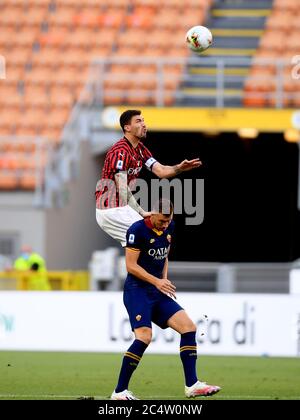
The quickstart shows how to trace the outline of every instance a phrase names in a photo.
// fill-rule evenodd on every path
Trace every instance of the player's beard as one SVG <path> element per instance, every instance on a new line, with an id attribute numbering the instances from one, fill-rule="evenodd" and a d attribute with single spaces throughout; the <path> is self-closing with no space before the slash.
<path id="1" fill-rule="evenodd" d="M 147 131 L 142 130 L 140 131 L 139 131 L 135 134 L 134 135 L 137 139 L 141 140 L 146 139 Z"/>
<path id="2" fill-rule="evenodd" d="M 143 130 L 141 135 L 140 138 L 141 140 L 146 139 L 147 134 L 147 130 L 145 131 Z"/>

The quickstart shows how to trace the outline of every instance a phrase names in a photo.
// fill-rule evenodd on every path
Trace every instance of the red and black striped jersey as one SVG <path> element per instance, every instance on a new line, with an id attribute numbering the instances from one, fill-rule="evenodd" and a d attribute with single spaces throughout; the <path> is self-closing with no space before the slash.
<path id="1" fill-rule="evenodd" d="M 145 145 L 140 141 L 135 148 L 124 136 L 110 148 L 106 155 L 102 172 L 101 179 L 97 182 L 95 195 L 96 197 L 96 208 L 101 209 L 123 206 L 128 203 L 122 203 L 116 189 L 115 178 L 115 174 L 122 171 L 127 171 L 127 185 L 138 177 L 143 165 L 148 169 L 151 170 L 153 165 L 156 161 Z"/>

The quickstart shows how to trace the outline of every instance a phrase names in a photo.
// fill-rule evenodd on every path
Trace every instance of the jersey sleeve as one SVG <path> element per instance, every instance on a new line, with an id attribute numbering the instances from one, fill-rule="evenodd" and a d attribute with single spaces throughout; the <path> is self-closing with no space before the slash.
<path id="1" fill-rule="evenodd" d="M 110 158 L 110 164 L 111 172 L 116 173 L 123 171 L 127 171 L 128 167 L 127 168 L 129 161 L 129 156 L 128 151 L 125 150 L 127 149 L 119 149 L 113 153 L 112 154 Z"/>
<path id="2" fill-rule="evenodd" d="M 140 226 L 136 226 L 136 224 L 134 224 L 127 230 L 126 239 L 126 247 L 138 251 L 142 249 L 143 237 Z"/>
<path id="3" fill-rule="evenodd" d="M 143 145 L 143 163 L 146 168 L 151 171 L 153 166 L 157 161 L 152 155 L 148 148 L 147 147 Z"/>

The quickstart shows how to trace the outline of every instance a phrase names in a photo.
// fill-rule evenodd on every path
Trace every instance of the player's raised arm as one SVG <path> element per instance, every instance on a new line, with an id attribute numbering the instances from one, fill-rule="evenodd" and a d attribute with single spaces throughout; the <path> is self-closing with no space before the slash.
<path id="1" fill-rule="evenodd" d="M 127 247 L 125 256 L 126 260 L 126 267 L 128 272 L 143 281 L 145 281 L 155 286 L 159 290 L 163 293 L 169 294 L 175 298 L 175 292 L 176 288 L 171 281 L 166 278 L 160 279 L 147 272 L 147 271 L 138 264 L 138 260 L 140 253 L 140 249 L 131 248 Z"/>
<path id="2" fill-rule="evenodd" d="M 199 158 L 194 158 L 196 159 L 189 160 L 185 159 L 180 163 L 176 165 L 172 166 L 168 166 L 160 164 L 159 162 L 155 162 L 153 165 L 152 170 L 153 173 L 160 178 L 168 178 L 173 177 L 183 172 L 198 168 L 202 165 L 202 163 Z"/>

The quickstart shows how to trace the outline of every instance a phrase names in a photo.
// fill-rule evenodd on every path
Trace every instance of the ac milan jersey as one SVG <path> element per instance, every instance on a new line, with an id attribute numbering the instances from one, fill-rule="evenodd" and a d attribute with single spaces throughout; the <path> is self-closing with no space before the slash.
<path id="1" fill-rule="evenodd" d="M 96 197 L 96 207 L 99 209 L 105 209 L 115 207 L 123 206 L 127 204 L 122 202 L 119 197 L 116 187 L 115 180 L 115 174 L 122 171 L 127 171 L 127 185 L 138 177 L 143 165 L 148 169 L 151 170 L 153 165 L 156 161 L 152 156 L 151 152 L 140 141 L 136 147 L 133 147 L 126 137 L 123 137 L 109 149 L 106 156 L 102 172 L 101 178 L 97 183 L 95 195 Z"/>

